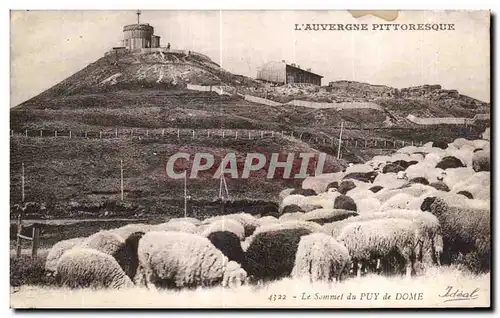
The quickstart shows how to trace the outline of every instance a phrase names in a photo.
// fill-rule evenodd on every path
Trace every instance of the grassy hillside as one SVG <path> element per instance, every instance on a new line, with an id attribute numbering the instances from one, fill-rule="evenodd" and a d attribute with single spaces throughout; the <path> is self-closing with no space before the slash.
<path id="1" fill-rule="evenodd" d="M 441 116 L 468 116 L 485 107 L 467 108 L 452 101 L 470 101 L 458 94 L 440 95 L 432 91 L 419 96 L 420 89 L 403 91 L 391 97 L 392 88 L 352 82 L 338 83 L 327 93 L 341 100 L 375 100 L 385 108 L 385 112 L 369 109 L 346 110 L 314 109 L 286 105 L 268 106 L 246 102 L 240 95 L 220 96 L 215 93 L 189 91 L 184 87 L 189 83 L 201 85 L 229 85 L 243 92 L 252 89 L 257 93 L 266 86 L 247 77 L 231 74 L 203 56 L 158 53 L 111 55 L 105 56 L 58 84 L 10 111 L 10 128 L 17 133 L 11 140 L 11 206 L 20 202 L 20 169 L 23 162 L 26 169 L 26 199 L 46 208 L 40 214 L 64 216 L 98 215 L 106 213 L 114 215 L 181 214 L 183 203 L 183 182 L 165 179 L 164 169 L 167 160 L 174 152 L 208 152 L 221 157 L 230 152 L 237 153 L 240 167 L 247 152 L 273 153 L 326 152 L 329 156 L 325 172 L 340 170 L 347 162 L 363 162 L 374 155 L 392 152 L 379 145 L 399 145 L 403 142 L 451 141 L 458 137 L 470 138 L 479 134 L 485 127 L 464 128 L 459 126 L 419 127 L 401 118 L 407 113 Z M 275 201 L 278 193 L 286 187 L 300 186 L 301 180 L 267 179 L 263 170 L 246 180 L 227 180 L 233 200 L 256 200 L 263 204 Z M 218 196 L 219 181 L 205 175 L 198 179 L 189 181 L 190 203 L 195 213 L 205 213 L 209 205 L 219 212 L 219 204 L 213 200 Z M 124 164 L 125 203 L 120 201 L 120 159 Z M 342 160 L 337 160 L 337 139 L 344 121 Z M 299 97 L 313 100 L 323 93 L 312 91 Z M 293 98 L 296 90 L 288 91 L 285 86 L 280 94 Z M 118 138 L 98 138 L 100 132 L 109 137 L 118 132 Z M 232 135 L 221 138 L 222 130 L 231 130 Z M 256 138 L 261 131 L 266 132 L 265 138 Z M 196 130 L 196 138 L 190 138 L 191 130 Z M 178 140 L 175 134 L 178 128 L 182 133 Z M 167 130 L 167 136 L 160 136 L 163 129 Z M 76 138 L 68 139 L 70 130 Z M 22 137 L 26 129 L 30 137 Z M 364 141 L 371 141 L 365 149 Z M 89 138 L 80 138 L 87 132 Z M 234 209 L 241 207 L 235 203 Z"/>

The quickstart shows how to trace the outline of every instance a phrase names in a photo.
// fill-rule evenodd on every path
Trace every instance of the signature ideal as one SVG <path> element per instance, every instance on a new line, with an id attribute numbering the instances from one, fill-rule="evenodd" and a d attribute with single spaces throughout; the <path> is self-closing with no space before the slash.
<path id="1" fill-rule="evenodd" d="M 448 286 L 444 294 L 438 296 L 446 299 L 442 301 L 445 302 L 456 301 L 469 300 L 473 300 L 478 298 L 478 296 L 479 288 L 475 288 L 475 289 L 471 291 L 467 291 L 457 288 L 452 287 L 454 286 Z"/>

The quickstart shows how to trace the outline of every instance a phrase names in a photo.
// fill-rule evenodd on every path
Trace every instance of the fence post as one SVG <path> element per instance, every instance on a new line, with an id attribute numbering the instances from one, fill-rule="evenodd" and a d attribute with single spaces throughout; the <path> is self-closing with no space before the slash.
<path id="1" fill-rule="evenodd" d="M 265 138 L 264 137 L 264 133 L 262 130 L 260 133 L 261 139 Z"/>
<path id="2" fill-rule="evenodd" d="M 210 130 L 208 130 L 207 133 L 207 138 L 210 138 Z"/>
<path id="3" fill-rule="evenodd" d="M 251 133 L 252 132 L 248 131 L 248 138 L 250 141 L 251 137 Z"/>
<path id="4" fill-rule="evenodd" d="M 22 229 L 22 225 L 21 214 L 18 214 L 17 219 L 17 228 L 16 247 L 16 257 L 19 258 L 21 254 L 21 237 L 20 237 Z"/>
<path id="5" fill-rule="evenodd" d="M 412 139 L 412 144 L 410 145 L 414 146 L 414 141 Z"/>
<path id="6" fill-rule="evenodd" d="M 25 136 L 28 137 L 28 130 L 26 128 L 25 132 Z"/>
<path id="7" fill-rule="evenodd" d="M 165 134 L 165 129 L 162 129 L 162 138 Z"/>
<path id="8" fill-rule="evenodd" d="M 236 131 L 235 134 L 235 139 L 239 138 L 238 137 L 238 131 Z"/>
<path id="9" fill-rule="evenodd" d="M 192 133 L 192 139 L 195 139 L 195 131 L 193 128 Z"/>
<path id="10" fill-rule="evenodd" d="M 43 130 L 40 130 L 40 137 L 43 137 Z"/>
<path id="11" fill-rule="evenodd" d="M 177 137 L 179 140 L 180 136 L 180 129 L 177 129 Z"/>
<path id="12" fill-rule="evenodd" d="M 118 135 L 118 130 L 119 129 L 115 128 L 115 136 L 117 139 Z"/>
<path id="13" fill-rule="evenodd" d="M 367 139 L 365 139 L 364 144 L 365 149 L 367 146 Z"/>
<path id="14" fill-rule="evenodd" d="M 226 138 L 225 137 L 225 130 L 223 130 L 222 133 L 222 139 Z"/>
<path id="15" fill-rule="evenodd" d="M 57 137 L 57 130 L 54 131 L 54 136 Z"/>
<path id="16" fill-rule="evenodd" d="M 69 134 L 69 138 L 72 138 L 72 132 L 70 129 Z"/>
<path id="17" fill-rule="evenodd" d="M 384 140 L 384 148 L 387 148 L 387 140 Z"/>
<path id="18" fill-rule="evenodd" d="M 147 128 L 146 132 L 146 136 L 149 136 L 149 130 Z"/>
<path id="19" fill-rule="evenodd" d="M 39 245 L 39 241 L 40 235 L 39 237 L 40 231 L 39 227 L 33 226 L 32 233 L 32 257 L 33 259 L 36 258 Z"/>
<path id="20" fill-rule="evenodd" d="M 102 131 L 100 131 L 99 134 L 99 138 L 102 138 Z"/>
<path id="21" fill-rule="evenodd" d="M 133 129 L 131 129 L 130 136 L 131 137 L 133 137 Z"/>

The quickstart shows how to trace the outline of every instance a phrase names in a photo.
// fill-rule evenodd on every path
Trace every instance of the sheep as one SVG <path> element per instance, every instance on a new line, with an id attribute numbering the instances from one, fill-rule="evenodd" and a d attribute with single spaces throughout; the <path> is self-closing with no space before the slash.
<path id="1" fill-rule="evenodd" d="M 436 147 L 442 149 L 446 149 L 448 148 L 448 144 L 444 142 L 440 141 L 434 141 L 433 143 L 433 147 Z"/>
<path id="2" fill-rule="evenodd" d="M 333 181 L 335 182 L 331 182 L 327 185 L 326 190 L 327 191 L 333 188 L 336 189 L 340 188 L 339 187 L 339 185 L 338 181 Z"/>
<path id="3" fill-rule="evenodd" d="M 169 222 L 166 223 L 174 224 L 178 222 L 182 222 L 180 223 L 186 222 L 191 223 L 196 226 L 200 225 L 201 223 L 201 221 L 195 218 L 191 217 L 181 217 L 179 218 L 173 218 L 167 221 Z"/>
<path id="4" fill-rule="evenodd" d="M 464 196 L 457 193 L 442 192 L 438 193 L 430 193 L 425 197 L 437 197 L 443 199 L 447 204 L 452 206 L 468 208 L 475 209 L 490 209 L 490 202 L 488 201 L 476 199 L 468 199 Z"/>
<path id="5" fill-rule="evenodd" d="M 468 198 L 469 199 L 473 199 L 473 195 L 468 191 L 460 191 L 456 193 L 459 194 L 460 194 Z"/>
<path id="6" fill-rule="evenodd" d="M 420 207 L 414 210 L 402 209 L 395 209 L 363 215 L 357 218 L 360 221 L 366 221 L 374 219 L 387 218 L 401 218 L 410 220 L 416 223 L 414 224 L 419 227 L 422 241 L 421 249 L 417 254 L 417 259 L 422 262 L 428 265 L 436 264 L 440 264 L 440 257 L 443 251 L 441 229 L 438 219 L 432 214 L 428 212 L 421 212 Z"/>
<path id="7" fill-rule="evenodd" d="M 138 250 L 139 264 L 138 274 L 148 289 L 193 287 L 200 286 L 212 286 L 232 281 L 239 285 L 246 281 L 246 272 L 234 261 L 229 262 L 227 257 L 211 243 L 208 238 L 189 233 L 179 232 L 157 232 L 153 231 L 145 234 L 140 241 Z"/>
<path id="8" fill-rule="evenodd" d="M 356 200 L 356 199 L 361 198 L 367 197 L 371 197 L 375 194 L 373 192 L 368 189 L 360 188 L 356 187 L 356 188 L 349 190 L 345 195 L 349 196 Z"/>
<path id="9" fill-rule="evenodd" d="M 304 213 L 305 211 L 303 208 L 295 204 L 291 204 L 284 207 L 282 211 L 281 210 L 282 215 L 286 214 L 297 213 Z"/>
<path id="10" fill-rule="evenodd" d="M 234 261 L 240 265 L 245 262 L 245 254 L 241 247 L 240 238 L 233 233 L 228 231 L 216 231 L 210 233 L 207 237 L 213 245 L 223 253 L 227 257 L 229 261 Z"/>
<path id="11" fill-rule="evenodd" d="M 307 197 L 308 196 L 314 196 L 318 194 L 312 189 L 308 189 L 296 188 L 294 190 L 290 192 L 290 195 L 297 194 L 302 195 Z"/>
<path id="12" fill-rule="evenodd" d="M 287 188 L 285 189 L 280 192 L 278 198 L 279 196 L 279 202 L 281 203 L 285 197 L 286 197 L 291 194 L 291 192 L 295 190 L 295 188 Z"/>
<path id="13" fill-rule="evenodd" d="M 336 197 L 340 196 L 341 194 L 335 191 L 336 192 L 328 192 L 322 193 L 317 196 L 308 197 L 309 203 L 314 206 L 320 206 L 320 208 L 332 208 L 333 210 L 334 205 L 334 201 Z"/>
<path id="14" fill-rule="evenodd" d="M 80 245 L 86 238 L 76 237 L 78 238 L 74 238 L 60 241 L 53 245 L 48 254 L 46 258 L 45 266 L 45 270 L 51 275 L 56 272 L 57 263 L 61 256 L 67 251 L 71 249 L 76 246 Z"/>
<path id="15" fill-rule="evenodd" d="M 488 148 L 489 150 L 490 146 L 490 142 L 487 140 L 481 139 L 477 139 L 472 141 L 472 144 L 474 148 L 481 148 L 483 149 Z"/>
<path id="16" fill-rule="evenodd" d="M 306 213 L 300 212 L 293 212 L 291 213 L 285 213 L 279 217 L 281 218 L 278 219 L 280 223 L 281 222 L 293 220 L 298 220 L 302 218 L 300 217 Z"/>
<path id="17" fill-rule="evenodd" d="M 298 279 L 308 278 L 310 282 L 323 281 L 331 281 L 334 279 L 338 282 L 348 275 L 351 263 L 349 252 L 346 247 L 338 242 L 332 237 L 323 233 L 313 233 L 301 237 L 296 254 L 294 265 L 291 276 Z"/>
<path id="18" fill-rule="evenodd" d="M 446 183 L 450 188 L 452 188 L 457 184 L 471 177 L 475 172 L 472 168 L 473 167 L 463 167 L 461 168 L 454 168 L 446 169 L 446 172 L 442 181 Z"/>
<path id="19" fill-rule="evenodd" d="M 388 163 L 390 164 L 385 165 L 382 171 L 382 173 L 386 174 L 387 173 L 398 173 L 399 171 L 403 171 L 406 169 L 401 166 L 393 163 Z"/>
<path id="20" fill-rule="evenodd" d="M 367 164 L 354 164 L 354 165 L 347 167 L 345 171 L 346 174 L 357 173 L 361 173 L 361 174 L 373 172 L 373 167 Z"/>
<path id="21" fill-rule="evenodd" d="M 456 261 L 460 254 L 466 256 L 470 253 L 475 262 L 468 263 L 464 264 L 471 270 L 479 272 L 490 271 L 491 243 L 491 217 L 490 210 L 475 209 L 451 206 L 442 199 L 435 197 L 429 197 L 424 200 L 421 209 L 423 211 L 429 211 L 437 217 L 442 227 L 443 243 L 443 252 L 445 262 L 450 263 Z"/>
<path id="22" fill-rule="evenodd" d="M 336 198 L 335 197 L 334 205 L 334 209 L 341 209 L 353 211 L 357 212 L 357 208 L 356 204 L 352 198 L 348 196 L 344 195 L 341 195 Z"/>
<path id="23" fill-rule="evenodd" d="M 137 253 L 138 249 L 138 245 L 140 240 L 145 233 L 146 232 L 139 231 L 131 234 L 126 238 L 124 243 L 114 255 L 114 257 L 125 273 L 129 278 L 133 280 L 136 274 L 137 267 L 139 262 Z"/>
<path id="24" fill-rule="evenodd" d="M 478 195 L 480 192 L 489 191 L 483 194 L 489 194 L 490 182 L 490 171 L 480 171 L 482 172 L 477 172 L 467 179 L 463 181 L 456 184 L 451 190 L 451 192 L 456 193 L 460 191 L 467 191 L 471 193 L 475 198 L 479 198 Z M 480 197 L 483 199 L 489 199 L 489 195 L 486 197 Z"/>
<path id="25" fill-rule="evenodd" d="M 430 182 L 434 182 L 443 179 L 446 174 L 445 170 L 439 168 L 435 168 L 435 163 L 422 162 L 408 167 L 405 171 L 409 180 L 414 178 L 421 177 L 426 179 Z"/>
<path id="26" fill-rule="evenodd" d="M 396 173 L 386 173 L 384 174 L 379 174 L 376 178 L 373 183 L 373 185 L 377 185 L 381 186 L 386 189 L 394 189 L 406 184 L 407 180 L 398 176 Z M 409 169 L 412 167 L 408 168 Z"/>
<path id="27" fill-rule="evenodd" d="M 378 193 L 381 189 L 382 191 L 383 187 L 379 185 L 375 185 L 375 186 L 369 188 L 369 190 L 373 192 L 374 193 Z"/>
<path id="28" fill-rule="evenodd" d="M 405 193 L 398 193 L 393 196 L 383 203 L 382 204 L 379 210 L 380 211 L 385 211 L 393 209 L 405 209 L 414 198 L 416 197 Z"/>
<path id="29" fill-rule="evenodd" d="M 355 200 L 358 214 L 365 214 L 377 211 L 381 208 L 382 203 L 377 199 L 373 197 L 366 197 L 364 198 Z"/>
<path id="30" fill-rule="evenodd" d="M 293 269 L 299 244 L 302 236 L 311 234 L 312 232 L 305 228 L 294 228 L 290 229 L 283 229 L 258 233 L 246 249 L 246 263 L 243 267 L 246 271 L 252 281 L 273 280 L 289 276 Z"/>
<path id="31" fill-rule="evenodd" d="M 484 171 L 490 171 L 490 160 L 491 154 L 490 156 L 490 151 L 480 150 L 482 151 L 475 152 L 473 155 L 472 163 L 473 169 L 475 172 Z"/>
<path id="32" fill-rule="evenodd" d="M 344 182 L 343 180 L 339 186 L 338 191 L 338 192 L 344 195 L 349 191 L 355 188 L 356 188 L 356 186 L 352 180 L 344 180 Z"/>
<path id="33" fill-rule="evenodd" d="M 152 225 L 150 228 L 150 231 L 176 231 L 190 233 L 195 233 L 198 231 L 197 226 L 190 222 L 186 221 L 177 221 L 173 222 L 169 222 Z"/>
<path id="34" fill-rule="evenodd" d="M 208 237 L 211 233 L 221 231 L 227 231 L 232 233 L 236 235 L 240 240 L 244 240 L 245 236 L 245 230 L 242 224 L 234 219 L 226 218 L 220 218 L 207 225 L 201 226 L 200 225 L 199 232 L 203 237 Z"/>
<path id="35" fill-rule="evenodd" d="M 84 248 L 92 248 L 112 256 L 115 257 L 118 251 L 122 248 L 125 243 L 125 239 L 119 235 L 111 231 L 100 231 L 88 237 L 82 242 L 81 247 Z"/>
<path id="36" fill-rule="evenodd" d="M 429 181 L 426 178 L 422 177 L 416 177 L 409 180 L 410 183 L 417 183 L 425 185 L 429 185 Z"/>
<path id="37" fill-rule="evenodd" d="M 72 288 L 110 288 L 114 289 L 123 288 L 129 288 L 133 286 L 133 283 L 114 258 L 110 255 L 91 248 L 86 248 L 76 247 L 65 252 L 61 257 L 57 263 L 57 268 L 56 280 L 60 285 Z"/>
<path id="38" fill-rule="evenodd" d="M 465 145 L 472 145 L 472 141 L 466 140 L 468 139 L 460 138 L 456 138 L 452 143 L 452 145 L 458 149 Z"/>
<path id="39" fill-rule="evenodd" d="M 309 203 L 308 197 L 302 196 L 304 195 L 295 194 L 294 195 L 290 195 L 285 198 L 284 199 L 279 209 L 280 214 L 285 213 L 284 209 L 285 209 L 286 206 L 291 205 L 295 205 L 299 207 L 300 207 L 301 211 L 306 212 L 310 211 L 314 209 L 314 206 Z M 288 212 L 293 212 L 291 211 L 285 211 Z"/>
<path id="40" fill-rule="evenodd" d="M 318 209 L 307 213 L 301 216 L 301 220 L 313 222 L 317 223 L 321 225 L 325 223 L 329 223 L 331 222 L 338 221 L 354 216 L 359 215 L 355 212 L 347 210 L 335 209 Z"/>
<path id="41" fill-rule="evenodd" d="M 349 251 L 351 258 L 357 269 L 357 276 L 359 277 L 363 268 L 367 267 L 373 259 L 379 259 L 385 262 L 388 259 L 393 256 L 401 263 L 406 266 L 406 275 L 411 276 L 415 269 L 414 264 L 415 255 L 421 243 L 420 234 L 418 229 L 411 220 L 391 218 L 386 218 L 367 221 L 351 222 L 344 227 L 338 237 L 338 241 L 346 246 Z"/>
<path id="42" fill-rule="evenodd" d="M 412 160 L 408 161 L 404 160 L 397 160 L 393 162 L 392 163 L 392 164 L 401 166 L 405 171 L 409 166 L 419 163 L 418 162 L 420 161 Z"/>
<path id="43" fill-rule="evenodd" d="M 439 168 L 445 170 L 450 168 L 454 168 L 465 167 L 465 166 L 461 160 L 453 156 L 447 156 L 443 158 L 442 159 L 435 167 L 435 168 Z"/>
<path id="44" fill-rule="evenodd" d="M 258 219 L 260 225 L 259 226 L 267 224 L 274 224 L 279 223 L 279 221 L 276 217 L 272 216 L 265 216 Z"/>
<path id="45" fill-rule="evenodd" d="M 338 172 L 334 173 L 325 173 L 318 176 L 310 176 L 305 178 L 302 183 L 302 189 L 312 189 L 317 193 L 321 193 L 326 191 L 327 185 L 335 181 L 340 182 L 345 173 L 343 172 Z"/>
<path id="46" fill-rule="evenodd" d="M 259 225 L 259 221 L 255 217 L 250 214 L 241 212 L 242 213 L 236 213 L 224 215 L 217 216 L 206 219 L 201 224 L 208 224 L 218 219 L 233 219 L 241 223 L 245 230 L 245 238 L 251 235 Z M 312 209 L 315 207 L 309 207 Z M 307 198 L 306 201 L 307 203 Z"/>
<path id="47" fill-rule="evenodd" d="M 438 190 L 448 192 L 450 191 L 450 189 L 447 184 L 441 181 L 439 181 L 431 183 L 428 185 Z"/>
<path id="48" fill-rule="evenodd" d="M 133 233 L 138 232 L 148 232 L 150 229 L 152 225 L 148 224 L 144 224 L 139 223 L 135 224 L 129 224 L 122 227 L 110 230 L 108 231 L 115 233 L 119 235 L 124 239 L 125 239 Z"/>
<path id="49" fill-rule="evenodd" d="M 419 151 L 419 148 L 415 146 L 408 146 L 401 148 L 396 151 L 397 153 L 401 153 L 410 155 L 414 153 Z"/>
<path id="50" fill-rule="evenodd" d="M 378 173 L 374 171 L 370 171 L 368 172 L 353 172 L 346 174 L 343 178 L 343 180 L 347 180 L 351 179 L 361 181 L 367 183 L 372 183 L 378 174 Z"/>

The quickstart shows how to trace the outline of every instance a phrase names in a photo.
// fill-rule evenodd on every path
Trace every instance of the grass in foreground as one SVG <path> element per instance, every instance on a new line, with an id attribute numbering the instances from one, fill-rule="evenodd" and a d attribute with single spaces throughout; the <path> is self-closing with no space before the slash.
<path id="1" fill-rule="evenodd" d="M 260 286 L 248 285 L 233 289 L 226 289 L 221 287 L 209 288 L 199 288 L 195 290 L 184 290 L 180 292 L 168 291 L 153 291 L 139 287 L 127 290 L 73 290 L 51 286 L 39 286 L 25 285 L 11 290 L 10 306 L 16 308 L 185 308 L 233 308 L 237 307 L 244 308 L 270 307 L 305 308 L 319 307 L 328 308 L 406 307 L 488 307 L 490 303 L 490 274 L 475 275 L 461 270 L 455 267 L 442 267 L 438 268 L 429 268 L 424 275 L 407 278 L 399 276 L 389 277 L 373 275 L 349 279 L 339 283 L 315 283 L 294 279 L 284 279 Z M 474 289 L 478 289 L 474 294 L 478 298 L 447 301 L 453 297 L 442 297 L 450 286 L 454 290 L 458 289 L 465 293 L 471 293 Z M 356 299 L 349 299 L 349 295 L 355 295 Z M 383 299 L 386 294 L 392 297 Z"/>

